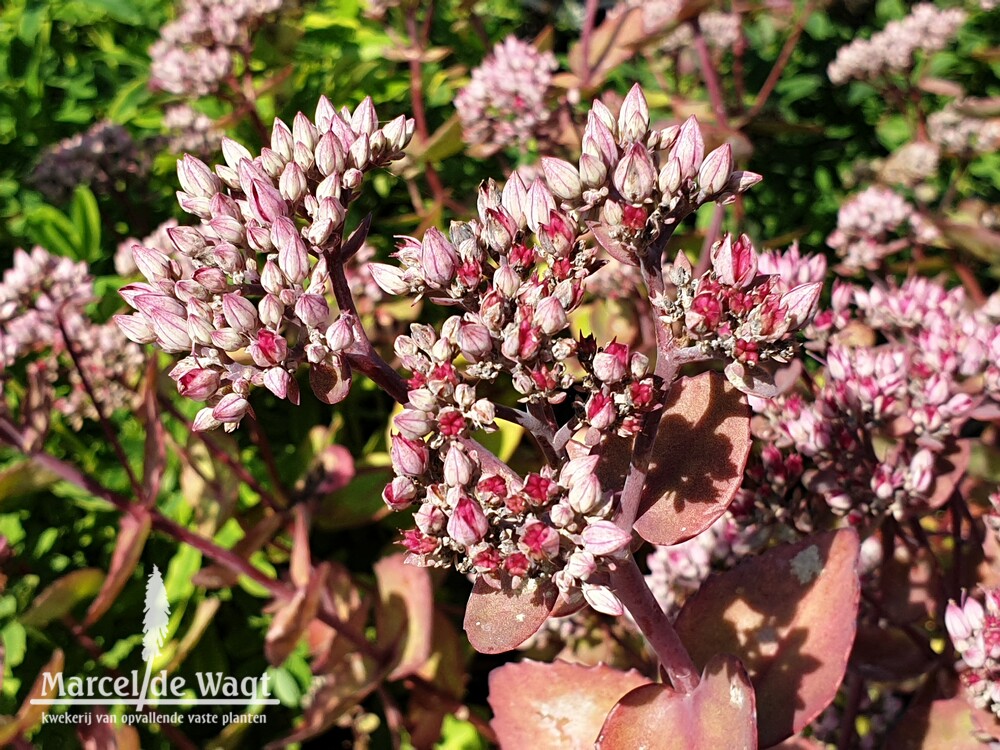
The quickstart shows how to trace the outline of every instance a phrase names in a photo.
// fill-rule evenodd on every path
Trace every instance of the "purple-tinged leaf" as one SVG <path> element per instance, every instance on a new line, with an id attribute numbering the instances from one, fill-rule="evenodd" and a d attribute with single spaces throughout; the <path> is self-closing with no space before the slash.
<path id="1" fill-rule="evenodd" d="M 506 579 L 500 588 L 495 588 L 481 578 L 476 581 L 466 609 L 464 628 L 472 646 L 481 653 L 500 653 L 514 649 L 536 632 L 548 618 L 555 604 L 558 591 L 553 585 L 536 585 L 530 580 L 519 590 L 513 590 Z"/>
<path id="2" fill-rule="evenodd" d="M 655 748 L 661 750 L 714 750 L 721 748 L 732 750 L 757 750 L 757 734 L 754 690 L 744 668 L 736 658 L 728 655 L 718 655 L 709 662 L 698 686 L 689 693 L 680 693 L 665 685 L 650 684 L 639 687 L 626 694 L 611 710 L 599 734 L 595 748 L 599 750 L 617 750 L 627 748 Z"/>
<path id="3" fill-rule="evenodd" d="M 376 627 L 379 648 L 396 650 L 396 661 L 388 677 L 392 680 L 401 679 L 419 670 L 431 655 L 432 627 L 434 610 L 432 585 L 428 571 L 424 568 L 406 564 L 404 554 L 396 554 L 378 561 L 374 567 L 379 593 L 379 599 L 376 611 Z"/>
<path id="4" fill-rule="evenodd" d="M 120 522 L 120 529 L 107 574 L 100 591 L 91 603 L 82 625 L 85 630 L 98 621 L 116 600 L 134 572 L 142 553 L 151 528 L 151 518 L 147 511 L 140 511 L 136 515 L 122 514 Z"/>
<path id="5" fill-rule="evenodd" d="M 265 638 L 264 650 L 266 658 L 273 666 L 280 666 L 293 651 L 318 613 L 323 590 L 325 586 L 328 567 L 322 564 L 314 569 L 307 586 L 298 588 L 292 597 L 278 602 L 276 606 L 268 607 L 275 613 Z"/>
<path id="6" fill-rule="evenodd" d="M 655 544 L 671 545 L 695 536 L 709 527 L 725 512 L 741 483 L 751 444 L 749 408 L 744 397 L 716 373 L 705 373 L 696 377 L 683 379 L 677 384 L 659 425 L 659 432 L 654 446 L 642 505 L 635 529 L 645 539 Z"/>
<path id="7" fill-rule="evenodd" d="M 716 653 L 736 654 L 745 665 L 753 683 L 759 708 L 759 731 L 761 747 L 773 745 L 801 730 L 833 700 L 841 683 L 854 639 L 860 591 L 857 567 L 860 546 L 857 533 L 849 528 L 808 537 L 799 543 L 777 547 L 751 558 L 729 571 L 709 578 L 684 606 L 676 622 L 677 630 L 696 665 L 705 665 Z"/>
<path id="8" fill-rule="evenodd" d="M 49 661 L 41 670 L 15 716 L 0 716 L 0 747 L 5 747 L 22 735 L 26 734 L 39 725 L 50 708 L 43 704 L 31 704 L 32 699 L 41 698 L 46 695 L 44 688 L 46 676 L 50 679 L 62 673 L 64 665 L 64 655 L 61 650 L 56 649 Z"/>
<path id="9" fill-rule="evenodd" d="M 309 368 L 309 376 L 310 384 L 314 393 L 321 402 L 328 404 L 335 404 L 347 397 L 351 386 L 351 369 L 345 359 L 338 357 L 333 364 L 320 363 L 314 364 Z"/>
<path id="10" fill-rule="evenodd" d="M 962 696 L 952 698 L 929 701 L 920 698 L 907 710 L 890 735 L 886 747 L 891 747 L 895 750 L 927 750 L 935 748 L 946 748 L 950 750 L 975 750 L 986 746 L 977 736 L 980 730 L 977 713 Z"/>
<path id="11" fill-rule="evenodd" d="M 608 713 L 625 694 L 650 682 L 635 670 L 625 672 L 603 665 L 588 667 L 558 661 L 549 664 L 531 661 L 503 665 L 492 671 L 489 677 L 489 702 L 495 715 L 491 723 L 501 750 L 581 750 L 592 748 Z"/>

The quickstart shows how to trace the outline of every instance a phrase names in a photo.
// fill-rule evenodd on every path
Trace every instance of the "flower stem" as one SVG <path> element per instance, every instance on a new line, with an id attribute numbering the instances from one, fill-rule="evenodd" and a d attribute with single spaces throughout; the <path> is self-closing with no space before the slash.
<path id="1" fill-rule="evenodd" d="M 685 693 L 690 692 L 699 684 L 699 676 L 695 665 L 673 626 L 648 587 L 634 559 L 630 556 L 626 561 L 619 563 L 611 573 L 611 588 L 629 611 L 637 625 L 655 652 L 665 673 L 675 689 Z"/>

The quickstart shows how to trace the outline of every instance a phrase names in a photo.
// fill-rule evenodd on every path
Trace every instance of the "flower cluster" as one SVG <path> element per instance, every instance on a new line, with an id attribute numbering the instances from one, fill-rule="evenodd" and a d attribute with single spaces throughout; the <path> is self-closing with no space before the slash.
<path id="1" fill-rule="evenodd" d="M 248 53 L 253 35 L 268 16 L 281 8 L 284 0 L 182 0 L 180 12 L 175 20 L 163 27 L 160 39 L 150 48 L 151 64 L 150 87 L 179 95 L 198 96 L 213 93 L 234 72 L 234 55 Z"/>
<path id="2" fill-rule="evenodd" d="M 945 625 L 953 645 L 965 669 L 959 674 L 967 696 L 976 707 L 989 710 L 1000 717 L 1000 590 L 988 589 L 984 591 L 985 608 L 976 598 L 964 597 L 961 603 L 949 602 L 945 615 Z"/>
<path id="3" fill-rule="evenodd" d="M 144 361 L 141 349 L 123 338 L 113 323 L 97 324 L 88 317 L 84 307 L 94 299 L 93 286 L 85 264 L 52 255 L 37 246 L 31 252 L 15 251 L 12 268 L 6 271 L 0 284 L 0 384 L 12 374 L 9 370 L 18 362 L 27 361 L 31 374 L 28 379 L 31 387 L 45 392 L 31 394 L 31 399 L 48 401 L 78 428 L 83 418 L 97 417 L 80 372 L 65 355 L 74 354 L 83 375 L 106 411 L 133 405 L 136 397 L 133 387 Z M 55 385 L 65 369 L 70 391 L 56 396 Z M 74 349 L 68 353 L 68 338 Z"/>
<path id="4" fill-rule="evenodd" d="M 598 101 L 591 110 L 578 166 L 552 157 L 542 159 L 542 177 L 526 185 L 516 173 L 501 189 L 490 180 L 480 191 L 476 220 L 453 223 L 447 235 L 432 227 L 421 240 L 403 237 L 395 254 L 401 265 L 372 264 L 375 281 L 389 293 L 422 295 L 460 310 L 436 330 L 418 324 L 397 341 L 396 352 L 411 374 L 409 404 L 396 419 L 391 451 L 396 478 L 385 488 L 384 499 L 393 510 L 417 504 L 416 528 L 405 533 L 404 543 L 415 561 L 473 572 L 497 585 L 509 579 L 515 587 L 552 581 L 570 600 L 581 595 L 598 611 L 619 615 L 623 607 L 601 581 L 612 559 L 627 547 L 631 535 L 610 522 L 616 488 L 603 487 L 595 474 L 601 442 L 609 435 L 635 436 L 645 413 L 656 407 L 659 389 L 646 356 L 615 340 L 601 345 L 592 338 L 570 335 L 570 317 L 583 301 L 586 282 L 600 266 L 591 236 L 620 263 L 645 266 L 678 221 L 707 201 L 727 201 L 759 180 L 759 176 L 735 171 L 728 145 L 706 155 L 697 121 L 650 133 L 648 107 L 638 86 L 625 99 L 617 119 Z M 786 336 L 810 317 L 820 286 L 814 283 L 786 290 L 778 278 L 757 278 L 755 254 L 747 239 L 721 242 L 714 252 L 715 269 L 694 288 L 689 280 L 681 286 L 692 299 L 710 290 L 726 299 L 727 329 L 721 319 L 708 322 L 700 302 L 660 300 L 665 315 L 681 309 L 680 319 L 706 344 L 706 356 L 733 356 L 749 366 L 760 357 L 787 352 Z M 576 416 L 569 426 L 581 431 L 581 451 L 560 470 L 546 468 L 522 478 L 471 442 L 474 430 L 490 428 L 499 408 L 477 394 L 504 372 L 531 412 L 551 421 L 551 406 L 573 400 Z"/>
<path id="5" fill-rule="evenodd" d="M 883 31 L 876 33 L 869 40 L 857 39 L 839 50 L 836 58 L 828 67 L 829 79 L 836 84 L 843 84 L 852 79 L 873 80 L 885 75 L 906 73 L 912 69 L 919 55 L 927 55 L 942 50 L 965 22 L 967 15 L 961 8 L 940 9 L 931 3 L 921 3 L 914 5 L 909 15 L 902 19 L 889 22 Z"/>
<path id="6" fill-rule="evenodd" d="M 149 167 L 149 157 L 123 126 L 102 120 L 84 132 L 63 140 L 46 150 L 41 157 L 31 176 L 31 183 L 52 203 L 62 203 L 69 199 L 77 186 L 87 186 L 97 194 L 108 194 L 123 189 L 126 183 L 146 174 Z"/>
<path id="7" fill-rule="evenodd" d="M 219 151 L 224 133 L 219 129 L 211 118 L 186 104 L 178 104 L 166 108 L 164 112 L 163 125 L 168 131 L 168 147 L 171 152 L 177 154 L 188 153 L 203 159 L 212 157 Z"/>
<path id="8" fill-rule="evenodd" d="M 262 385 L 278 397 L 297 404 L 299 396 L 294 374 L 299 365 L 310 364 L 310 383 L 317 396 L 330 404 L 345 397 L 351 379 L 346 354 L 356 341 L 358 320 L 348 313 L 333 321 L 328 297 L 332 268 L 341 268 L 345 216 L 349 206 L 359 193 L 365 173 L 398 159 L 413 133 L 413 122 L 401 116 L 379 129 L 377 114 L 369 98 L 353 110 L 336 111 L 327 99 L 321 98 L 314 122 L 299 112 L 291 128 L 276 119 L 270 144 L 256 157 L 236 142 L 225 138 L 222 147 L 225 162 L 213 170 L 191 155 L 177 162 L 182 191 L 178 195 L 181 208 L 201 220 L 201 224 L 165 229 L 176 255 L 154 247 L 133 246 L 134 261 L 147 281 L 124 286 L 120 294 L 136 312 L 115 317 L 127 337 L 139 343 L 155 342 L 166 351 L 186 354 L 171 373 L 182 395 L 209 404 L 195 418 L 196 429 L 235 428 L 249 409 L 247 397 L 252 387 Z"/>
<path id="9" fill-rule="evenodd" d="M 934 240 L 938 231 L 917 212 L 902 196 L 888 188 L 876 185 L 868 188 L 842 204 L 839 211 L 837 228 L 827 239 L 827 244 L 836 250 L 843 259 L 844 268 L 850 271 L 877 268 L 884 258 L 911 246 L 913 242 L 928 243 Z"/>
<path id="10" fill-rule="evenodd" d="M 765 516 L 774 514 L 777 504 L 796 517 L 807 499 L 797 489 L 799 481 L 835 511 L 855 520 L 888 512 L 903 518 L 943 503 L 963 468 L 958 438 L 966 421 L 975 419 L 979 406 L 1000 398 L 1000 336 L 992 306 L 974 307 L 960 288 L 948 290 L 937 283 L 917 276 L 898 286 L 864 288 L 842 285 L 835 293 L 836 315 L 817 319 L 832 324 L 825 370 L 800 389 L 768 401 L 751 401 L 762 417 L 754 426 L 758 437 L 770 443 L 748 473 L 740 505 L 757 507 Z"/>
<path id="11" fill-rule="evenodd" d="M 707 11 L 698 16 L 699 27 L 709 48 L 720 53 L 731 51 L 739 41 L 742 35 L 741 18 L 739 14 L 716 11 Z M 694 26 L 690 23 L 685 23 L 680 25 L 665 38 L 659 48 L 665 52 L 674 53 L 688 49 L 692 45 L 694 37 Z"/>
<path id="12" fill-rule="evenodd" d="M 978 154 L 994 153 L 1000 146 L 1000 118 L 974 117 L 963 113 L 953 102 L 941 110 L 930 115 L 928 119 L 928 134 L 931 140 L 946 153 L 968 159 Z"/>
<path id="13" fill-rule="evenodd" d="M 882 181 L 889 184 L 913 187 L 927 180 L 937 174 L 939 166 L 941 151 L 937 143 L 922 141 L 915 141 L 906 144 L 893 152 L 886 160 L 879 171 L 879 176 Z"/>
<path id="14" fill-rule="evenodd" d="M 726 374 L 735 385 L 748 392 L 754 392 L 753 381 L 762 374 L 759 367 L 767 360 L 787 363 L 794 349 L 789 336 L 813 319 L 822 287 L 821 282 L 812 279 L 792 286 L 779 274 L 759 274 L 757 254 L 749 238 L 745 234 L 734 240 L 728 234 L 711 249 L 712 269 L 697 279 L 693 278 L 690 266 L 682 254 L 670 270 L 670 279 L 676 293 L 653 301 L 665 322 L 679 326 L 680 330 L 675 333 L 683 344 L 694 344 L 708 357 L 728 360 Z M 797 281 L 796 274 L 788 273 L 790 281 Z"/>
<path id="15" fill-rule="evenodd" d="M 552 52 L 540 52 L 531 44 L 510 36 L 502 43 L 496 45 L 492 55 L 473 71 L 471 81 L 455 98 L 455 106 L 463 128 L 466 143 L 483 146 L 489 152 L 511 147 L 524 151 L 532 141 L 545 141 L 550 137 L 551 123 L 550 105 L 552 74 L 558 66 Z"/>

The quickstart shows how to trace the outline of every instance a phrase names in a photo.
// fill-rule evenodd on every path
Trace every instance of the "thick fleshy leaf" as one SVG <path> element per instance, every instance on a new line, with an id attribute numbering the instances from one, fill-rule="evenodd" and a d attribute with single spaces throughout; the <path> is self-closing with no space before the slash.
<path id="1" fill-rule="evenodd" d="M 277 603 L 272 621 L 265 638 L 264 650 L 266 658 L 274 666 L 280 666 L 288 657 L 306 632 L 309 625 L 318 614 L 322 593 L 325 586 L 328 567 L 322 563 L 313 570 L 307 585 L 297 589 L 292 597 Z"/>
<path id="2" fill-rule="evenodd" d="M 554 586 L 535 586 L 529 581 L 521 590 L 513 590 L 506 581 L 500 588 L 494 588 L 480 577 L 475 584 L 466 609 L 464 628 L 472 646 L 481 653 L 499 653 L 516 648 L 537 631 L 546 620 L 555 605 L 557 590 Z"/>
<path id="3" fill-rule="evenodd" d="M 624 748 L 654 748 L 658 750 L 715 750 L 720 747 L 735 750 L 757 750 L 757 735 L 754 691 L 746 671 L 734 656 L 720 655 L 713 658 L 706 667 L 700 684 L 690 693 L 680 693 L 662 684 L 650 684 L 634 689 L 622 698 L 610 712 L 599 734 L 596 746 L 597 750 L 618 750 Z"/>
<path id="4" fill-rule="evenodd" d="M 433 613 L 433 592 L 428 571 L 424 568 L 405 564 L 405 554 L 397 554 L 380 560 L 374 567 L 379 591 L 379 600 L 376 615 L 376 627 L 380 648 L 395 649 L 396 661 L 388 679 L 399 679 L 414 673 L 427 661 L 431 653 Z"/>
<path id="5" fill-rule="evenodd" d="M 900 750 L 922 750 L 936 748 L 947 748 L 951 750 L 974 750 L 987 746 L 976 737 L 977 727 L 974 710 L 962 696 L 933 701 L 919 700 L 906 712 L 889 738 L 887 746 Z"/>
<path id="6" fill-rule="evenodd" d="M 667 405 L 653 450 L 643 503 L 634 529 L 646 540 L 658 545 L 672 545 L 697 535 L 709 527 L 724 513 L 741 483 L 751 444 L 749 407 L 744 396 L 717 374 L 711 372 L 681 380 L 675 388 L 672 402 Z"/>
<path id="7" fill-rule="evenodd" d="M 850 528 L 815 535 L 795 544 L 779 546 L 746 561 L 728 572 L 710 577 L 686 603 L 677 620 L 677 630 L 697 666 L 705 665 L 718 652 L 738 655 L 752 679 L 759 708 L 759 734 L 761 747 L 768 747 L 801 730 L 832 701 L 843 678 L 854 638 L 860 591 L 857 568 L 860 544 L 857 533 Z"/>
<path id="8" fill-rule="evenodd" d="M 625 672 L 603 665 L 588 667 L 557 661 L 549 664 L 531 661 L 503 665 L 492 671 L 489 678 L 489 702 L 495 715 L 491 725 L 495 731 L 501 750 L 580 750 L 592 748 L 609 712 L 623 696 L 640 686 L 649 684 L 649 680 L 634 670 Z"/>
<path id="9" fill-rule="evenodd" d="M 319 363 L 311 365 L 309 372 L 309 381 L 314 393 L 321 402 L 328 404 L 336 404 L 343 400 L 349 393 L 352 379 L 350 366 L 344 361 L 339 360 L 333 364 Z"/>
<path id="10" fill-rule="evenodd" d="M 123 514 L 120 523 L 120 529 L 108 572 L 100 591 L 91 604 L 83 623 L 85 629 L 96 623 L 118 597 L 135 570 L 143 550 L 151 528 L 151 518 L 147 512 L 141 510 L 137 515 Z"/>

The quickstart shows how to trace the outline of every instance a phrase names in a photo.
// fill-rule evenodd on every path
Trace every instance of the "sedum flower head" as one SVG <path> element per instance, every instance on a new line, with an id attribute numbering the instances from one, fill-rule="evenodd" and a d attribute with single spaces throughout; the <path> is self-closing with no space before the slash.
<path id="1" fill-rule="evenodd" d="M 299 113 L 291 128 L 276 119 L 270 145 L 255 156 L 233 140 L 223 140 L 224 163 L 212 169 L 191 155 L 178 161 L 180 207 L 202 221 L 199 225 L 167 228 L 172 250 L 135 244 L 132 256 L 145 281 L 124 286 L 120 294 L 136 312 L 115 317 L 127 337 L 139 343 L 155 343 L 166 351 L 186 354 L 171 373 L 181 394 L 207 404 L 194 421 L 197 429 L 235 428 L 249 409 L 247 397 L 254 386 L 263 386 L 279 398 L 298 403 L 299 395 L 294 375 L 299 365 L 309 365 L 311 388 L 321 400 L 332 403 L 345 397 L 351 380 L 345 353 L 354 345 L 356 319 L 334 315 L 329 300 L 331 262 L 340 262 L 346 211 L 359 194 L 364 174 L 398 159 L 413 133 L 412 120 L 400 117 L 381 127 L 370 98 L 353 110 L 336 111 L 325 97 L 320 100 L 314 121 Z"/>

